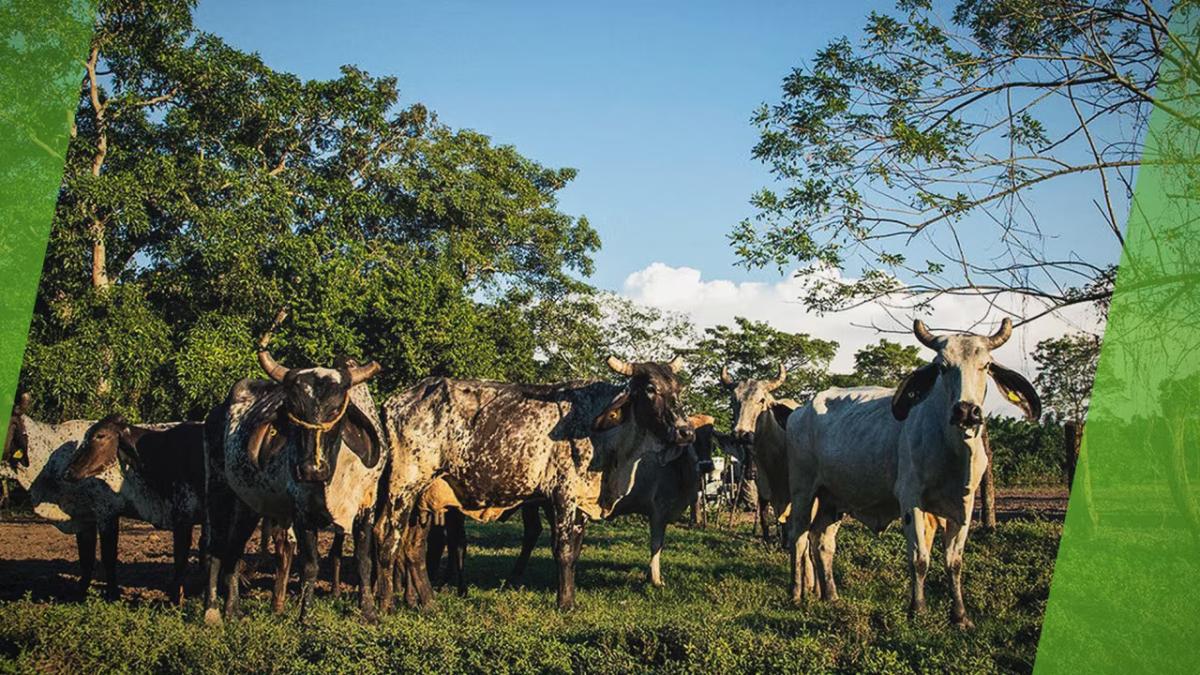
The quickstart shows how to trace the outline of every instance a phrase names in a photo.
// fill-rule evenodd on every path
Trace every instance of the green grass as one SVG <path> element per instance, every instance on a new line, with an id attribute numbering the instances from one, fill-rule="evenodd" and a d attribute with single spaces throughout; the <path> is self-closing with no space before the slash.
<path id="1" fill-rule="evenodd" d="M 564 614 L 554 608 L 554 565 L 544 544 L 536 553 L 522 589 L 500 587 L 517 551 L 519 524 L 494 524 L 472 528 L 467 573 L 472 586 L 466 599 L 440 592 L 437 607 L 424 613 L 401 609 L 374 627 L 360 623 L 352 599 L 320 599 L 307 627 L 297 625 L 294 603 L 284 617 L 270 614 L 263 596 L 245 602 L 245 618 L 214 628 L 203 626 L 197 601 L 182 608 L 109 604 L 94 598 L 83 604 L 0 603 L 0 672 L 352 672 L 358 674 L 417 670 L 435 672 L 765 672 L 1028 672 L 1032 666 L 1061 526 L 1043 522 L 1007 522 L 994 533 L 975 532 L 967 551 L 964 592 L 977 629 L 962 633 L 947 625 L 948 597 L 940 564 L 929 576 L 930 612 L 912 621 L 906 617 L 907 579 L 902 536 L 895 529 L 877 537 L 855 523 L 842 526 L 837 570 L 842 600 L 795 609 L 787 600 L 786 555 L 749 539 L 747 525 L 737 531 L 670 529 L 664 560 L 665 589 L 650 588 L 644 578 L 648 534 L 644 522 L 628 520 L 590 526 L 578 572 L 578 609 Z"/>

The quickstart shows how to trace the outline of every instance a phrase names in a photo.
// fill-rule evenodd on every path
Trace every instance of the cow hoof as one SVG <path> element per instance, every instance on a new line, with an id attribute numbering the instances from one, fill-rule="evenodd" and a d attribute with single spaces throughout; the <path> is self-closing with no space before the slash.
<path id="1" fill-rule="evenodd" d="M 205 609 L 204 616 L 204 624 L 210 626 L 220 626 L 222 623 L 222 619 L 220 611 L 214 608 Z"/>
<path id="2" fill-rule="evenodd" d="M 951 617 L 951 624 L 956 628 L 960 630 L 970 630 L 974 628 L 974 624 L 966 615 L 959 617 Z"/>

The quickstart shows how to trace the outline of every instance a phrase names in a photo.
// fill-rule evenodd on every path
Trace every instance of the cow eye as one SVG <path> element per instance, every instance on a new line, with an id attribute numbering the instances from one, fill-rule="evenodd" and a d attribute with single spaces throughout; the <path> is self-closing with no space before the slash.
<path id="1" fill-rule="evenodd" d="M 652 394 L 656 393 L 657 390 L 654 384 L 647 384 L 645 388 L 645 390 L 648 394 Z"/>

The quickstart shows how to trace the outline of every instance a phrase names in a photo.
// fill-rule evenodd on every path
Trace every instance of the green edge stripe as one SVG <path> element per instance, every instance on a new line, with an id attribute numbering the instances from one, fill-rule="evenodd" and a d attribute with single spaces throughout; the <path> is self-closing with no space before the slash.
<path id="1" fill-rule="evenodd" d="M 0 415 L 7 426 L 16 389 L 49 232 L 59 192 L 71 126 L 78 103 L 86 53 L 92 32 L 95 7 L 90 0 L 59 2 L 43 0 L 0 0 Z"/>
<path id="2" fill-rule="evenodd" d="M 1071 494 L 1034 673 L 1194 672 L 1200 668 L 1200 361 L 1200 151 L 1200 63 L 1197 10 L 1189 3 L 1178 3 L 1170 30 L 1180 41 L 1166 48 L 1126 232 L 1126 239 L 1083 440 L 1080 463 Z"/>

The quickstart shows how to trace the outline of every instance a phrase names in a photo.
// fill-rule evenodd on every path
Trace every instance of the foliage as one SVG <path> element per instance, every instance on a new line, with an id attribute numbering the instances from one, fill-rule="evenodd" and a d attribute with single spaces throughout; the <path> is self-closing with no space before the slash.
<path id="1" fill-rule="evenodd" d="M 1041 397 L 1043 406 L 1061 419 L 1081 422 L 1086 419 L 1100 352 L 1101 338 L 1083 333 L 1042 340 L 1037 345 L 1032 358 L 1038 365 L 1038 372 L 1034 384 Z"/>
<path id="2" fill-rule="evenodd" d="M 1048 418 L 1043 422 L 1030 422 L 1022 418 L 1002 416 L 988 416 L 987 427 L 992 453 L 992 468 L 995 482 L 1000 487 L 1027 487 L 1065 484 L 1064 461 L 1065 457 L 1063 445 L 1064 433 L 1062 425 Z"/>
<path id="3" fill-rule="evenodd" d="M 117 409 L 137 420 L 195 417 L 220 400 L 237 378 L 256 373 L 251 345 L 279 306 L 292 309 L 273 346 L 283 363 L 328 363 L 338 354 L 378 359 L 386 368 L 374 385 L 386 391 L 430 374 L 527 380 L 597 375 L 603 368 L 603 353 L 670 344 L 689 330 L 680 319 L 598 296 L 578 278 L 590 274 L 599 239 L 586 220 L 559 212 L 555 195 L 575 177 L 575 170 L 547 168 L 475 131 L 449 129 L 419 103 L 399 105 L 398 81 L 345 66 L 334 80 L 304 81 L 193 27 L 190 4 L 145 0 L 100 2 L 64 175 L 21 379 L 43 417 L 97 417 Z M 605 311 L 625 322 L 600 330 Z"/>
<path id="4" fill-rule="evenodd" d="M 1029 319 L 1068 305 L 1085 303 L 1108 307 L 1117 255 L 1093 254 L 1097 240 L 1118 251 L 1124 244 L 1122 229 L 1147 117 L 1154 100 L 1162 47 L 1171 41 L 1167 17 L 1190 3 L 1125 0 L 959 0 L 947 17 L 930 2 L 900 0 L 892 14 L 871 12 L 860 39 L 837 38 L 784 78 L 779 101 L 754 114 L 760 137 L 753 154 L 770 168 L 777 184 L 753 196 L 756 215 L 737 226 L 729 237 L 743 263 L 752 266 L 798 267 L 811 280 L 803 300 L 818 310 L 838 310 L 875 300 L 912 310 L 941 294 L 1023 298 L 1012 307 Z M 1050 188 L 1063 203 L 1052 212 L 1076 214 L 1074 218 L 1050 217 L 1038 200 Z"/>
<path id="5" fill-rule="evenodd" d="M 920 356 L 920 348 L 911 345 L 905 346 L 882 338 L 878 343 L 864 346 L 855 355 L 855 371 L 849 374 L 835 374 L 830 376 L 830 385 L 844 387 L 869 386 L 896 387 L 905 376 L 926 363 Z"/>
<path id="6" fill-rule="evenodd" d="M 942 564 L 933 565 L 928 579 L 930 610 L 914 621 L 906 618 L 907 575 L 902 534 L 895 527 L 879 537 L 854 522 L 842 526 L 836 568 L 843 598 L 837 603 L 795 608 L 787 598 L 787 558 L 781 551 L 723 529 L 671 528 L 664 557 L 667 588 L 650 588 L 644 580 L 646 522 L 632 518 L 590 526 L 578 574 L 578 608 L 567 614 L 553 609 L 554 564 L 545 545 L 534 551 L 526 588 L 506 588 L 500 583 L 516 556 L 520 524 L 500 523 L 471 527 L 467 573 L 472 586 L 466 598 L 442 592 L 436 609 L 422 614 L 402 609 L 373 627 L 359 622 L 352 597 L 337 601 L 318 597 L 309 627 L 298 627 L 293 603 L 288 617 L 269 613 L 266 588 L 258 588 L 245 603 L 248 617 L 214 629 L 203 626 L 199 601 L 191 599 L 183 609 L 152 604 L 132 605 L 101 602 L 43 604 L 26 599 L 0 603 L 0 668 L 8 672 L 102 672 L 118 666 L 125 672 L 454 672 L 522 673 L 543 672 L 1027 672 L 1031 671 L 1061 526 L 1052 523 L 1011 521 L 991 533 L 972 533 L 965 558 L 964 593 L 978 628 L 963 633 L 947 624 L 949 601 Z"/>
<path id="7" fill-rule="evenodd" d="M 727 366 L 732 377 L 737 380 L 750 378 L 769 379 L 776 377 L 778 365 L 782 364 L 787 370 L 787 380 L 774 394 L 775 398 L 793 398 L 802 402 L 823 388 L 829 365 L 835 355 L 838 346 L 836 342 L 815 338 L 803 333 L 790 333 L 776 329 L 766 323 L 735 317 L 735 326 L 720 325 L 705 330 L 703 336 L 688 353 L 688 373 L 685 379 L 691 409 L 715 416 L 718 428 L 728 428 L 730 411 L 729 392 L 720 384 L 719 377 L 722 368 Z"/>

